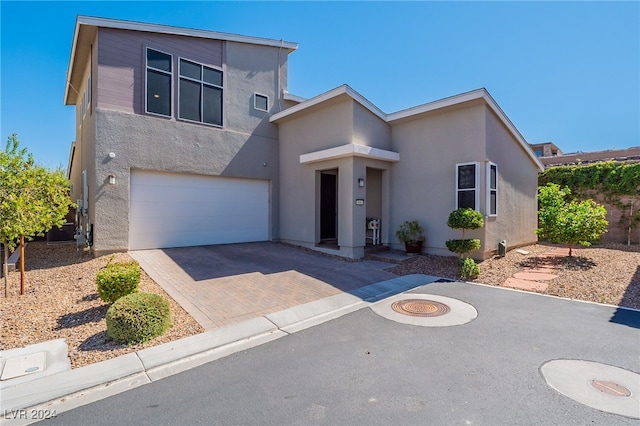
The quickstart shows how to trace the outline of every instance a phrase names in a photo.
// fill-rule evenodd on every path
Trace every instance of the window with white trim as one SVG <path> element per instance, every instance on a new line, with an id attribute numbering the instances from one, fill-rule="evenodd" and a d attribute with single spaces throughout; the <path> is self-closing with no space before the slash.
<path id="1" fill-rule="evenodd" d="M 478 185 L 478 162 L 473 162 L 471 163 L 462 163 L 456 164 L 456 209 L 463 208 L 471 208 L 477 211 L 478 207 L 479 196 Z"/>
<path id="2" fill-rule="evenodd" d="M 161 52 L 150 48 L 146 48 L 146 79 L 145 112 L 166 116 L 171 116 L 171 112 L 172 62 L 172 55 Z"/>
<path id="3" fill-rule="evenodd" d="M 498 175 L 497 164 L 489 162 L 487 165 L 486 177 L 487 181 L 487 214 L 490 216 L 496 216 L 498 209 Z"/>
<path id="4" fill-rule="evenodd" d="M 268 96 L 256 93 L 254 93 L 254 109 L 262 111 L 268 111 Z"/>
<path id="5" fill-rule="evenodd" d="M 180 57 L 179 66 L 179 118 L 186 120 L 215 125 L 222 126 L 223 78 L 223 74 L 221 70 L 215 69 Z"/>

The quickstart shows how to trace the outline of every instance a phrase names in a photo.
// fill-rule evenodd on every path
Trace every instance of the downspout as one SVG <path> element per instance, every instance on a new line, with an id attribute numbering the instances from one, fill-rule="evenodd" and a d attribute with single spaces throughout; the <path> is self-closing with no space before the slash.
<path id="1" fill-rule="evenodd" d="M 281 43 L 278 52 L 277 76 L 277 86 L 276 95 L 278 98 L 278 112 L 282 111 L 282 106 L 281 101 L 282 103 L 281 84 L 280 80 L 281 78 L 281 52 L 283 48 L 283 39 L 280 40 Z"/>

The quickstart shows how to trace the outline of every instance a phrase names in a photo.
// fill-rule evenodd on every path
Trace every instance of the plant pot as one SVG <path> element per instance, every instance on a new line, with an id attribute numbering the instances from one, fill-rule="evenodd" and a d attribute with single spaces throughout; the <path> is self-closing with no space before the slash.
<path id="1" fill-rule="evenodd" d="M 423 242 L 419 241 L 421 242 L 411 242 L 405 243 L 405 247 L 406 253 L 421 253 Z"/>

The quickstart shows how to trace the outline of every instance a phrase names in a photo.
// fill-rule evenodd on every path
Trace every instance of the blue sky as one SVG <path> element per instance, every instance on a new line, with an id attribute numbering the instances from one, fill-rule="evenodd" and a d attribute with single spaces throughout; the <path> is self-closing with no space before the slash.
<path id="1" fill-rule="evenodd" d="M 485 86 L 529 143 L 553 141 L 565 152 L 588 151 L 640 146 L 640 2 L 314 2 L 16 2 L 0 1 L 1 28 L 0 131 L 2 147 L 10 134 L 17 133 L 20 140 L 45 167 L 67 166 L 70 143 L 74 138 L 74 108 L 62 104 L 76 14 L 170 25 L 286 40 L 299 43 L 299 49 L 289 56 L 289 91 L 303 97 L 312 97 L 345 83 L 389 113 Z"/>

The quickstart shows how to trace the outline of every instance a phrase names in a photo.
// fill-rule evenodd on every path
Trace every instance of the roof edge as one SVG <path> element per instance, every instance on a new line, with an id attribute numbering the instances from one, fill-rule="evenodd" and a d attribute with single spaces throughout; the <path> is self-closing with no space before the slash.
<path id="1" fill-rule="evenodd" d="M 304 101 L 294 106 L 279 112 L 271 116 L 269 120 L 271 122 L 275 122 L 288 116 L 311 107 L 325 102 L 335 98 L 341 95 L 346 95 L 353 99 L 379 118 L 386 122 L 387 120 L 387 116 L 384 112 L 363 96 L 346 84 L 344 84 L 329 91 Z"/>
<path id="2" fill-rule="evenodd" d="M 544 172 L 545 167 L 536 155 L 531 147 L 526 140 L 490 94 L 487 90 L 483 88 L 484 95 L 483 96 L 487 104 L 500 119 L 515 138 L 527 154 L 537 167 L 540 172 Z"/>
<path id="3" fill-rule="evenodd" d="M 111 28 L 160 33 L 214 39 L 244 43 L 261 45 L 285 48 L 291 51 L 295 50 L 299 47 L 297 43 L 280 40 L 226 33 L 213 31 L 172 26 L 166 25 L 145 23 L 133 21 L 94 17 L 79 15 L 77 18 L 77 24 L 107 28 Z"/>
<path id="4" fill-rule="evenodd" d="M 64 97 L 64 104 L 69 105 L 69 98 L 70 78 L 73 74 L 73 67 L 80 29 L 81 26 L 87 26 L 149 32 L 204 38 L 259 45 L 287 49 L 288 53 L 295 51 L 298 47 L 297 43 L 280 40 L 226 33 L 156 24 L 144 23 L 140 22 L 78 15 L 76 18 L 76 22 L 69 64 L 67 69 L 66 82 Z"/>
<path id="5" fill-rule="evenodd" d="M 73 69 L 73 62 L 74 62 L 77 45 L 79 30 L 79 15 L 76 19 L 76 23 L 74 31 L 74 34 L 70 56 L 68 68 L 67 69 L 65 85 L 64 100 L 64 105 L 69 105 L 68 101 L 69 97 L 69 89 L 71 86 L 70 77 L 72 73 Z"/>
<path id="6" fill-rule="evenodd" d="M 385 122 L 391 124 L 396 121 L 424 113 L 478 99 L 482 99 L 485 103 L 498 117 L 540 171 L 544 171 L 544 166 L 533 151 L 522 135 L 486 89 L 482 88 L 459 94 L 389 114 L 385 113 L 349 86 L 345 84 L 272 115 L 268 121 L 275 122 L 291 115 L 345 94 L 362 105 Z"/>

